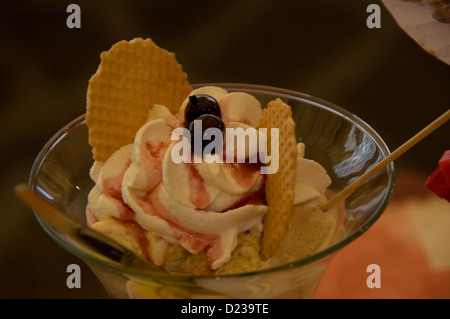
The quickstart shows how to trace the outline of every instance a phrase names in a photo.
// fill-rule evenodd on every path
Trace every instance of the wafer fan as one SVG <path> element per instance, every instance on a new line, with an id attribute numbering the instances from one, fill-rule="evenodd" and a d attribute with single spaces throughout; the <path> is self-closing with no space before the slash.
<path id="1" fill-rule="evenodd" d="M 266 199 L 269 209 L 264 219 L 264 223 L 263 234 L 261 242 L 261 255 L 263 259 L 270 258 L 277 250 L 286 230 L 287 224 L 291 215 L 291 211 L 294 198 L 296 167 L 296 161 L 297 145 L 295 137 L 295 123 L 292 118 L 292 112 L 290 107 L 279 98 L 269 103 L 267 108 L 263 110 L 263 114 L 259 126 L 267 128 L 268 134 L 268 143 L 269 151 L 273 158 L 273 152 L 279 152 L 279 168 L 276 173 L 267 175 L 266 184 Z M 275 150 L 271 149 L 271 128 L 279 128 L 279 149 Z"/>
<path id="2" fill-rule="evenodd" d="M 86 124 L 89 129 L 89 143 L 93 149 L 93 159 L 99 161 L 104 161 L 116 150 L 122 146 L 132 142 L 138 129 L 145 123 L 149 109 L 155 104 L 163 104 L 173 113 L 177 112 L 180 104 L 192 89 L 187 80 L 187 75 L 183 72 L 182 67 L 176 60 L 174 54 L 160 48 L 150 39 L 137 38 L 131 41 L 123 41 L 116 43 L 109 51 L 101 53 L 101 62 L 97 71 L 89 81 L 87 96 L 87 105 Z"/>

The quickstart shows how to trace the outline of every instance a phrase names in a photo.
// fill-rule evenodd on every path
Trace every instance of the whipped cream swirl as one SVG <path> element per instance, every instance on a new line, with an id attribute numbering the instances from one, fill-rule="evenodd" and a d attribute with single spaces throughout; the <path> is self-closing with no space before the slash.
<path id="1" fill-rule="evenodd" d="M 262 228 L 262 218 L 268 209 L 264 202 L 264 175 L 250 165 L 239 163 L 222 163 L 203 161 L 199 163 L 175 163 L 171 157 L 171 149 L 178 141 L 171 140 L 171 132 L 176 128 L 182 126 L 184 112 L 188 99 L 182 103 L 178 114 L 172 115 L 164 106 L 156 105 L 150 110 L 147 122 L 137 132 L 134 143 L 123 147 L 117 151 L 104 163 L 94 163 L 91 175 L 96 183 L 89 197 L 88 212 L 88 222 L 94 224 L 111 217 L 121 220 L 134 220 L 144 230 L 162 238 L 168 243 L 182 245 L 185 249 L 194 254 L 204 251 L 208 265 L 214 271 L 229 259 L 233 250 L 237 244 L 238 235 L 254 226 Z M 225 125 L 248 127 L 258 127 L 262 110 L 258 101 L 251 95 L 244 93 L 230 93 L 218 87 L 203 87 L 193 91 L 190 95 L 205 94 L 212 96 L 218 101 Z M 152 258 L 152 251 L 156 247 L 150 247 L 150 258 L 154 263 L 162 258 Z"/>
<path id="2" fill-rule="evenodd" d="M 89 195 L 86 214 L 88 223 L 92 227 L 111 236 L 160 266 L 164 265 L 164 256 L 169 245 L 180 245 L 194 255 L 203 251 L 209 268 L 215 270 L 228 261 L 238 241 L 238 235 L 254 227 L 262 231 L 262 220 L 269 208 L 265 205 L 264 184 L 265 175 L 260 174 L 259 167 L 245 163 L 230 163 L 211 161 L 177 163 L 171 159 L 171 150 L 177 142 L 170 138 L 174 128 L 183 127 L 185 109 L 188 103 L 188 96 L 181 105 L 179 113 L 173 115 L 163 105 L 154 105 L 149 112 L 148 121 L 138 130 L 133 144 L 124 146 L 118 150 L 104 163 L 95 162 L 91 170 L 91 178 L 97 183 Z M 197 94 L 210 95 L 218 101 L 225 127 L 258 128 L 262 110 L 259 101 L 247 93 L 229 93 L 220 87 L 208 86 L 193 90 L 189 96 Z M 297 170 L 294 206 L 315 207 L 323 200 L 325 190 L 331 182 L 324 169 L 318 163 L 304 158 L 304 144 L 298 143 Z"/>

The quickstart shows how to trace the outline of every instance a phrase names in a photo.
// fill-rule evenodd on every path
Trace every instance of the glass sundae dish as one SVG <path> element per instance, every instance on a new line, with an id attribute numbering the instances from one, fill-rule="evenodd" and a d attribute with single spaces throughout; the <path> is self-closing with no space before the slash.
<path id="1" fill-rule="evenodd" d="M 365 232 L 383 212 L 390 200 L 394 183 L 393 163 L 366 182 L 336 207 L 325 212 L 320 209 L 320 204 L 344 188 L 389 154 L 389 150 L 375 131 L 356 116 L 333 104 L 299 92 L 250 84 L 210 83 L 191 86 L 193 90 L 174 111 L 160 105 L 154 106 L 133 140 L 104 158 L 92 158 L 92 126 L 86 125 L 86 115 L 81 116 L 56 133 L 39 154 L 32 168 L 29 183 L 31 187 L 80 223 L 108 236 L 132 250 L 138 255 L 160 267 L 163 272 L 124 266 L 75 243 L 38 217 L 43 228 L 57 243 L 86 262 L 102 283 L 110 296 L 116 298 L 310 298 L 334 254 Z M 280 132 L 280 171 L 287 172 L 286 179 L 293 175 L 294 187 L 289 186 L 279 197 L 292 192 L 292 214 L 286 220 L 280 241 L 270 253 L 265 253 L 264 235 L 268 237 L 269 213 L 276 210 L 277 201 L 269 198 L 271 191 L 266 188 L 272 176 L 258 173 L 265 162 L 255 162 L 251 174 L 232 164 L 228 174 L 224 164 L 198 164 L 194 173 L 188 164 L 177 166 L 166 159 L 174 144 L 162 149 L 163 142 L 171 133 L 161 133 L 167 128 L 181 126 L 190 129 L 185 110 L 196 106 L 196 100 L 188 98 L 202 93 L 215 97 L 222 113 L 208 108 L 208 122 L 213 117 L 215 127 L 257 127 L 254 121 L 266 113 L 266 106 L 276 100 L 290 107 L 295 130 L 294 162 L 303 164 L 292 171 L 287 171 L 282 151 L 286 140 Z M 262 109 L 255 108 L 250 112 L 242 111 L 242 98 L 247 104 L 258 103 Z M 140 155 L 140 151 L 159 160 L 149 162 Z M 306 182 L 299 188 L 299 178 Z M 229 182 L 229 176 L 239 177 Z M 275 225 L 281 216 L 275 215 Z"/>

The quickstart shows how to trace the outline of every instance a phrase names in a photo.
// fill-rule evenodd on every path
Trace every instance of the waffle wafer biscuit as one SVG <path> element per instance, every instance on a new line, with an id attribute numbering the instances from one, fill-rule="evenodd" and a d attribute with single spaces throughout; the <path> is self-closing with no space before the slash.
<path id="1" fill-rule="evenodd" d="M 294 196 L 296 169 L 296 161 L 297 145 L 295 135 L 295 123 L 292 118 L 292 112 L 290 106 L 286 104 L 279 98 L 268 104 L 267 108 L 263 110 L 260 127 L 266 127 L 268 134 L 268 145 L 269 151 L 272 155 L 271 144 L 271 128 L 279 128 L 279 167 L 276 173 L 267 175 L 265 188 L 266 192 L 266 199 L 269 209 L 264 219 L 263 235 L 261 241 L 261 255 L 264 260 L 274 255 L 285 233 L 286 229 L 291 213 Z"/>
<path id="2" fill-rule="evenodd" d="M 90 78 L 87 94 L 87 105 L 86 124 L 89 130 L 89 143 L 93 149 L 93 159 L 99 161 L 104 161 L 116 150 L 122 146 L 133 142 L 136 132 L 145 122 L 150 108 L 155 104 L 165 105 L 172 113 L 176 113 L 181 103 L 192 90 L 187 80 L 187 75 L 183 72 L 182 67 L 175 59 L 175 54 L 160 48 L 150 39 L 137 38 L 130 41 L 121 41 L 112 46 L 110 50 L 101 54 L 101 62 L 96 73 Z"/>

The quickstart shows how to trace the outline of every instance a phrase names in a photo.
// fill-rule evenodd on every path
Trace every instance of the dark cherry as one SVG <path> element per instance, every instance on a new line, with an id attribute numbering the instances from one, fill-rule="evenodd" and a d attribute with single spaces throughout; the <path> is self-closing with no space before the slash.
<path id="1" fill-rule="evenodd" d="M 202 132 L 196 132 L 195 129 L 194 120 L 190 122 L 187 127 L 189 130 L 191 137 L 191 148 L 193 152 L 195 151 L 194 142 L 195 141 L 201 142 L 201 151 L 203 155 L 204 147 L 214 140 L 217 137 L 213 134 L 209 134 L 211 133 L 205 131 L 210 128 L 214 128 L 220 130 L 223 137 L 223 133 L 225 129 L 225 125 L 221 119 L 217 116 L 209 114 L 204 114 L 195 119 L 196 120 L 200 120 L 202 125 Z M 220 141 L 220 145 L 222 145 L 222 141 Z M 214 148 L 213 150 L 212 150 L 214 155 Z"/>
<path id="2" fill-rule="evenodd" d="M 202 115 L 207 114 L 214 115 L 221 118 L 221 113 L 219 105 L 217 101 L 212 97 L 208 95 L 198 94 L 189 97 L 189 101 L 185 109 L 184 116 L 186 125 L 189 125 L 192 121 L 196 119 Z"/>

